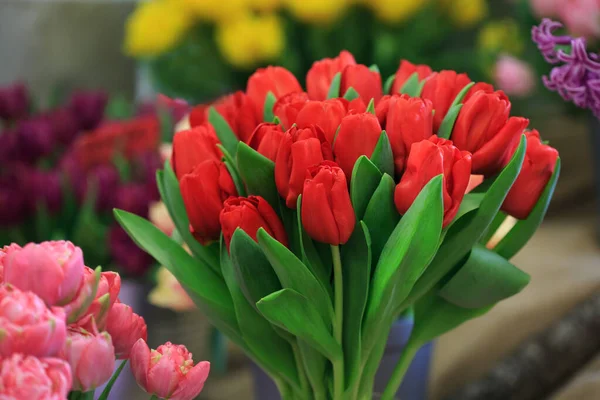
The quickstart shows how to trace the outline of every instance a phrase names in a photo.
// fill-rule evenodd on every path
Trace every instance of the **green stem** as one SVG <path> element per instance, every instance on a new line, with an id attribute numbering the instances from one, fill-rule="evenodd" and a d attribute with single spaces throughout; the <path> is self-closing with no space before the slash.
<path id="1" fill-rule="evenodd" d="M 150 400 L 159 400 L 159 397 L 157 395 L 153 394 L 150 398 Z"/>
<path id="2" fill-rule="evenodd" d="M 401 355 L 401 356 L 395 368 L 383 394 L 380 400 L 393 400 L 403 380 L 405 374 L 419 348 L 415 343 L 409 340 Z"/>
<path id="3" fill-rule="evenodd" d="M 119 376 L 124 367 L 128 360 L 124 360 L 120 365 L 112 376 L 110 380 L 103 391 L 98 400 L 107 400 L 111 390 L 115 382 Z"/>
<path id="4" fill-rule="evenodd" d="M 215 327 L 211 325 L 210 341 L 211 345 L 210 349 L 211 355 L 210 362 L 211 360 L 211 368 L 218 374 L 222 374 L 226 372 L 228 354 L 227 353 L 227 346 L 226 339 L 222 333 Z"/>
<path id="5" fill-rule="evenodd" d="M 299 347 L 296 341 L 290 341 L 291 346 L 293 351 L 297 369 L 300 382 L 300 387 L 303 392 L 308 392 L 310 387 L 304 368 L 301 356 L 301 352 Z"/>
<path id="6" fill-rule="evenodd" d="M 331 248 L 334 271 L 334 300 L 335 320 L 333 326 L 334 337 L 338 344 L 342 347 L 343 319 L 343 280 L 341 260 L 339 246 L 333 246 L 332 244 Z M 344 390 L 344 360 L 341 358 L 333 363 L 334 387 L 334 399 L 337 400 L 342 399 Z"/>

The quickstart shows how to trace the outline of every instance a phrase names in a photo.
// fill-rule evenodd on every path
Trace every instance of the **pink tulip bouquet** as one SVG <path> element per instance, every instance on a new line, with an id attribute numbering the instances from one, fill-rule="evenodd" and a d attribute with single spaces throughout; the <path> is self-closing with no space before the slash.
<path id="1" fill-rule="evenodd" d="M 139 385 L 154 398 L 184 400 L 193 400 L 202 389 L 210 368 L 208 361 L 195 364 L 185 346 L 167 343 L 151 351 L 147 344 L 147 328 L 143 318 L 133 312 L 130 306 L 119 302 L 120 276 L 114 272 L 102 272 L 99 266 L 95 271 L 85 266 L 82 250 L 66 240 L 40 243 L 29 243 L 23 247 L 13 244 L 0 249 L 0 399 L 30 400 L 93 399 L 95 390 L 106 383 L 105 388 L 98 399 L 108 400 L 112 386 L 129 359 L 133 375 Z M 120 365 L 115 371 L 116 360 L 123 360 Z"/>
<path id="2" fill-rule="evenodd" d="M 191 129 L 175 134 L 171 161 L 157 175 L 159 190 L 176 228 L 170 237 L 139 216 L 116 209 L 115 216 L 136 243 L 169 269 L 214 325 L 247 353 L 277 384 L 283 399 L 352 400 L 373 398 L 374 380 L 392 323 L 401 315 L 413 316 L 415 327 L 381 399 L 392 400 L 414 355 L 423 344 L 470 319 L 486 313 L 500 301 L 520 292 L 530 280 L 528 275 L 507 261 L 528 242 L 545 215 L 561 167 L 557 151 L 542 141 L 537 130 L 527 131 L 528 119 L 510 115 L 511 103 L 505 94 L 488 84 L 472 82 L 467 75 L 449 71 L 434 72 L 428 66 L 402 61 L 397 72 L 383 83 L 377 67 L 357 64 L 351 54 L 343 51 L 337 58 L 316 61 L 306 76 L 306 92 L 291 72 L 278 66 L 258 70 L 249 78 L 246 90 L 217 100 L 212 106 L 195 106 L 190 115 Z M 520 219 L 492 249 L 485 246 L 508 215 Z M 191 255 L 180 246 L 183 241 L 189 247 Z"/>

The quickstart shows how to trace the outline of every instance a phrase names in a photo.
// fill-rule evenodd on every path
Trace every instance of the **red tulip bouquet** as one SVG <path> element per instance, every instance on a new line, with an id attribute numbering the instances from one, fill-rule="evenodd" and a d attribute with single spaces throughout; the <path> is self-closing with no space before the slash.
<path id="1" fill-rule="evenodd" d="M 290 72 L 278 66 L 257 70 L 249 79 L 246 90 L 223 98 L 210 107 L 198 106 L 190 113 L 191 129 L 174 135 L 172 163 L 157 173 L 159 190 L 178 231 L 170 238 L 142 218 L 117 209 L 116 218 L 136 242 L 170 270 L 212 322 L 275 380 L 284 399 L 371 399 L 375 374 L 392 324 L 401 314 L 414 316 L 413 332 L 382 398 L 393 399 L 411 359 L 421 345 L 468 320 L 486 313 L 498 302 L 523 290 L 530 277 L 508 261 L 531 237 L 542 220 L 557 181 L 560 165 L 557 151 L 545 144 L 536 130 L 527 131 L 528 119 L 510 116 L 511 103 L 504 93 L 453 71 L 432 72 L 430 68 L 403 61 L 398 72 L 383 83 L 377 68 L 356 64 L 351 54 L 343 51 L 338 58 L 316 61 L 306 77 L 306 92 Z M 485 245 L 508 215 L 520 220 L 492 250 Z M 467 193 L 471 175 L 482 175 L 482 183 Z M 183 240 L 189 246 L 191 256 L 178 244 Z"/>

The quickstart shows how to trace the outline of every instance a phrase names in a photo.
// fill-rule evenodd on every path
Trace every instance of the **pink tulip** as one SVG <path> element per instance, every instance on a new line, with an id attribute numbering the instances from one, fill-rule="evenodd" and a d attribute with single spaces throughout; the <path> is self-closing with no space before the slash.
<path id="1" fill-rule="evenodd" d="M 559 17 L 564 23 L 570 33 L 576 36 L 582 36 L 591 39 L 600 37 L 600 1 L 596 0 L 560 0 Z"/>
<path id="2" fill-rule="evenodd" d="M 60 357 L 69 363 L 73 376 L 73 382 L 72 389 L 75 390 L 85 392 L 93 390 L 100 386 L 109 380 L 112 375 L 115 364 L 115 358 L 114 349 L 110 335 L 106 332 L 97 333 L 97 331 L 91 332 L 81 328 L 75 327 L 69 327 L 68 335 L 64 349 L 60 352 Z"/>
<path id="3" fill-rule="evenodd" d="M 93 330 L 92 325 L 94 325 L 100 330 L 104 330 L 109 311 L 117 299 L 120 291 L 121 283 L 121 279 L 117 272 L 102 272 L 100 278 L 95 298 L 83 316 L 77 320 L 76 324 L 81 327 L 87 330 Z M 89 272 L 86 268 L 86 274 L 93 274 L 93 270 L 89 269 Z"/>
<path id="4" fill-rule="evenodd" d="M 506 94 L 514 96 L 526 96 L 530 94 L 534 88 L 536 79 L 535 74 L 530 65 L 525 62 L 510 56 L 501 56 L 497 62 L 495 68 L 495 81 L 498 89 L 503 90 Z"/>
<path id="5" fill-rule="evenodd" d="M 1 249 L 0 250 L 0 283 L 4 282 L 4 268 L 3 264 L 4 260 L 9 253 L 15 250 L 22 249 L 20 248 L 22 247 L 15 243 L 10 244 L 12 245 L 5 246 Z"/>
<path id="6" fill-rule="evenodd" d="M 65 313 L 63 309 L 55 307 L 49 309 L 46 305 L 38 296 L 31 292 L 23 292 L 14 286 L 5 283 L 0 285 L 0 356 L 6 357 L 14 353 L 21 353 L 41 357 L 52 356 L 58 353 L 65 343 L 66 333 Z"/>
<path id="7" fill-rule="evenodd" d="M 107 332 L 111 335 L 117 359 L 128 359 L 133 345 L 140 339 L 147 340 L 147 325 L 142 317 L 134 313 L 131 307 L 118 301 L 111 307 L 108 315 L 106 327 Z"/>
<path id="8" fill-rule="evenodd" d="M 72 384 L 71 371 L 68 364 L 64 361 L 56 358 L 38 358 L 31 356 L 26 356 L 16 352 L 9 357 L 0 360 L 0 399 L 7 400 L 19 399 L 36 400 L 61 400 L 66 399 Z"/>
<path id="9" fill-rule="evenodd" d="M 14 249 L 7 253 L 3 260 L 4 268 L 4 281 L 12 284 L 22 290 L 31 291 L 35 293 L 49 305 L 65 305 L 73 299 L 82 281 L 84 269 L 83 255 L 80 248 L 67 241 L 51 241 L 38 244 L 30 243 L 21 249 Z"/>
<path id="10" fill-rule="evenodd" d="M 67 316 L 67 324 L 75 323 L 75 322 L 83 318 L 95 297 L 102 276 L 100 267 L 96 271 L 89 268 L 90 267 L 84 267 L 84 277 L 80 286 L 73 300 L 64 306 Z"/>
<path id="11" fill-rule="evenodd" d="M 548 18 L 555 17 L 558 13 L 561 3 L 564 3 L 564 0 L 530 0 L 530 4 L 532 9 L 534 13 L 537 17 L 542 18 L 546 17 Z"/>
<path id="12" fill-rule="evenodd" d="M 141 339 L 136 342 L 131 351 L 130 359 L 132 372 L 139 386 L 148 393 L 164 399 L 175 400 L 192 400 L 201 392 L 210 370 L 210 363 L 205 361 L 201 362 L 194 366 L 191 353 L 182 345 L 175 345 L 168 342 L 151 351 L 145 341 Z"/>

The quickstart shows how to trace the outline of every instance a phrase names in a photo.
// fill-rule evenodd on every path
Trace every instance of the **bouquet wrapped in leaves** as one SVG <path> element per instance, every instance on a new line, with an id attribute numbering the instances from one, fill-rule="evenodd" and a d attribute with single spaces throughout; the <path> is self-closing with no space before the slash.
<path id="1" fill-rule="evenodd" d="M 278 66 L 257 70 L 249 79 L 246 91 L 222 98 L 211 106 L 196 106 L 190 114 L 191 129 L 175 134 L 172 161 L 157 173 L 158 187 L 177 229 L 170 238 L 142 218 L 117 209 L 116 217 L 137 244 L 168 268 L 214 324 L 274 379 L 284 399 L 368 399 L 372 397 L 374 379 L 392 323 L 401 315 L 413 315 L 415 328 L 382 398 L 392 399 L 415 352 L 426 342 L 470 319 L 486 313 L 500 301 L 523 290 L 530 276 L 507 261 L 525 245 L 544 217 L 559 175 L 560 161 L 557 151 L 541 141 L 538 131 L 527 131 L 528 119 L 510 116 L 510 102 L 504 93 L 484 83 L 473 83 L 467 75 L 449 71 L 433 72 L 429 67 L 402 61 L 400 70 L 383 84 L 377 68 L 356 64 L 351 53 L 342 52 L 337 58 L 316 61 L 306 76 L 307 88 L 305 92 L 292 73 Z M 519 220 L 492 249 L 485 246 L 508 215 Z M 179 243 L 187 243 L 191 256 Z"/>

